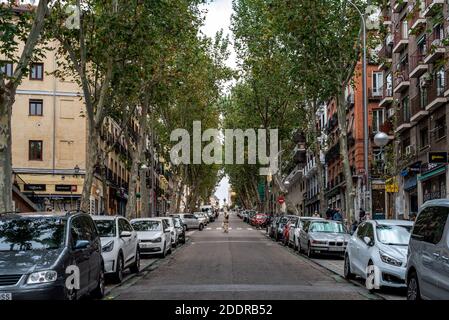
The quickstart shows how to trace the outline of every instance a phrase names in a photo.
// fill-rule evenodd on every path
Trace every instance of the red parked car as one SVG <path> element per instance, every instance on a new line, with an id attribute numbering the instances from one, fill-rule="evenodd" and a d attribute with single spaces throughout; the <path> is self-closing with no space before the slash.
<path id="1" fill-rule="evenodd" d="M 265 227 L 268 220 L 268 215 L 267 215 L 263 213 L 259 213 L 255 215 L 254 216 L 251 221 L 251 225 L 258 227 L 263 228 Z"/>
<path id="2" fill-rule="evenodd" d="M 292 219 L 287 223 L 285 225 L 283 231 L 283 236 L 282 241 L 284 245 L 285 246 L 289 245 L 289 234 L 290 232 L 294 232 L 294 226 L 296 225 L 297 217 L 296 219 Z"/>

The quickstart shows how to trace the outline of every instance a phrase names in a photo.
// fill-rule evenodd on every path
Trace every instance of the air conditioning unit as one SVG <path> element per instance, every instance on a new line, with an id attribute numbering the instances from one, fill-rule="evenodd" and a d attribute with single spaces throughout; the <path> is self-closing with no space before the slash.
<path id="1" fill-rule="evenodd" d="M 415 154 L 415 146 L 413 145 L 409 145 L 407 146 L 406 146 L 405 150 L 405 154 L 406 156 L 410 156 Z"/>
<path id="2" fill-rule="evenodd" d="M 390 118 L 394 116 L 395 112 L 395 108 L 393 107 L 389 109 L 388 108 L 387 114 L 388 118 Z"/>

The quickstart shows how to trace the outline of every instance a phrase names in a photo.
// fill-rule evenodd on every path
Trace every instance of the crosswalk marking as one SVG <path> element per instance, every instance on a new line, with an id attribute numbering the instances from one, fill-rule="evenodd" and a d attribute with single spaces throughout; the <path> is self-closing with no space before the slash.
<path id="1" fill-rule="evenodd" d="M 212 228 L 211 227 L 207 227 L 206 230 L 211 230 Z"/>

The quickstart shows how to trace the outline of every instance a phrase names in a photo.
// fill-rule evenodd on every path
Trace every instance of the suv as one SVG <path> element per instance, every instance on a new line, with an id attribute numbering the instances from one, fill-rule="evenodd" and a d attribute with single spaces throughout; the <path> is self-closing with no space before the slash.
<path id="1" fill-rule="evenodd" d="M 426 299 L 449 299 L 449 224 L 448 220 L 449 212 L 449 199 L 443 199 L 441 200 L 432 200 L 427 202 L 422 206 L 414 224 L 409 245 L 407 264 L 406 280 L 407 286 L 407 299 L 411 300 Z"/>
<path id="2" fill-rule="evenodd" d="M 126 218 L 118 216 L 92 216 L 95 222 L 100 235 L 102 247 L 102 254 L 104 261 L 106 274 L 112 275 L 115 282 L 117 283 L 121 283 L 123 279 L 123 274 L 125 269 L 129 268 L 132 273 L 138 273 L 140 268 L 139 243 L 136 232 Z"/>
<path id="3" fill-rule="evenodd" d="M 33 299 L 66 299 L 73 300 L 89 294 L 96 298 L 102 298 L 104 294 L 104 264 L 101 252 L 101 243 L 97 228 L 90 215 L 80 212 L 58 213 L 46 212 L 44 213 L 16 214 L 8 214 L 0 215 L 0 300 Z"/>

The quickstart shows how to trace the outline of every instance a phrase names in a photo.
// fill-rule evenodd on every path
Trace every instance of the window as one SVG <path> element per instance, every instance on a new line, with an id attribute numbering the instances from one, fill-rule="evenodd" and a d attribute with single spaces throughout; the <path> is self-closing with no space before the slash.
<path id="1" fill-rule="evenodd" d="M 380 129 L 383 124 L 384 124 L 385 118 L 385 114 L 384 109 L 375 109 L 377 110 L 373 110 L 373 133 L 376 133 L 383 130 Z"/>
<path id="2" fill-rule="evenodd" d="M 43 114 L 43 100 L 29 100 L 29 115 L 32 116 L 42 116 Z"/>
<path id="3" fill-rule="evenodd" d="M 418 240 L 434 244 L 437 244 L 441 240 L 449 213 L 449 209 L 445 207 L 435 207 L 427 207 L 420 213 L 416 221 L 413 229 L 412 238 Z"/>
<path id="4" fill-rule="evenodd" d="M 13 64 L 10 62 L 0 62 L 0 72 L 4 74 L 8 77 L 12 77 L 13 75 Z"/>
<path id="5" fill-rule="evenodd" d="M 42 161 L 43 159 L 42 154 L 42 150 L 43 142 L 40 140 L 30 140 L 29 143 L 29 160 L 34 161 Z"/>
<path id="6" fill-rule="evenodd" d="M 43 70 L 44 66 L 43 63 L 34 63 L 31 65 L 30 76 L 30 80 L 43 80 Z"/>
<path id="7" fill-rule="evenodd" d="M 446 120 L 445 116 L 442 116 L 435 121 L 435 124 L 434 133 L 437 140 L 442 138 L 446 136 Z"/>
<path id="8" fill-rule="evenodd" d="M 390 72 L 386 77 L 386 90 L 385 95 L 388 96 L 392 96 L 393 84 L 392 75 Z"/>
<path id="9" fill-rule="evenodd" d="M 428 130 L 428 128 L 427 127 L 420 129 L 419 135 L 420 147 L 421 149 L 427 147 L 429 143 Z"/>
<path id="10" fill-rule="evenodd" d="M 437 96 L 441 96 L 444 94 L 445 86 L 445 73 L 443 68 L 441 68 L 437 71 L 436 75 L 437 87 Z"/>
<path id="11" fill-rule="evenodd" d="M 407 96 L 402 99 L 402 111 L 403 119 L 405 122 L 409 122 L 410 118 L 410 112 L 409 97 Z"/>
<path id="12" fill-rule="evenodd" d="M 408 21 L 405 19 L 401 21 L 401 39 L 407 39 L 408 37 Z"/>
<path id="13" fill-rule="evenodd" d="M 373 75 L 372 82 L 373 80 L 372 87 L 373 96 L 380 96 L 382 95 L 383 79 L 383 73 L 381 72 L 373 72 Z"/>
<path id="14" fill-rule="evenodd" d="M 426 34 L 422 35 L 417 41 L 417 47 L 418 53 L 420 57 L 421 60 L 424 54 L 425 56 L 426 52 Z"/>

